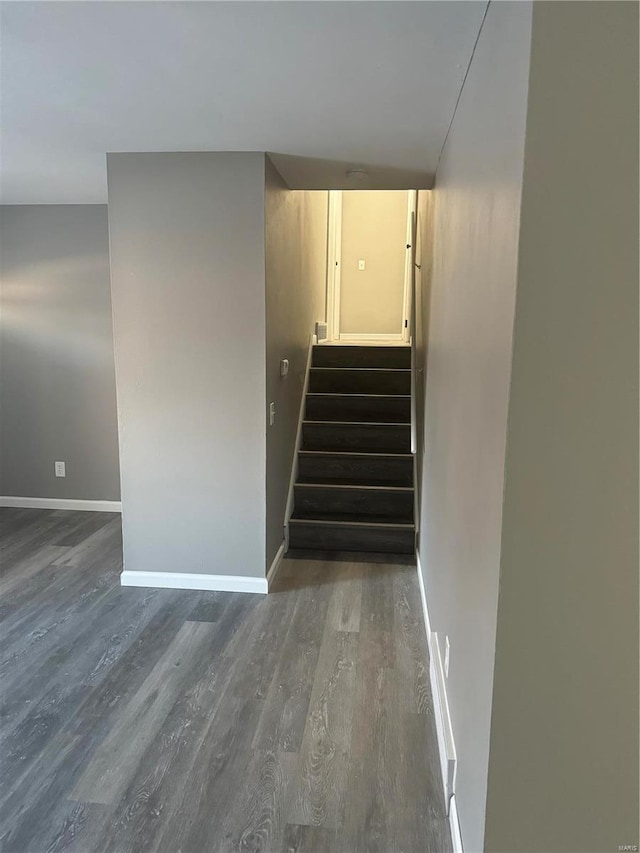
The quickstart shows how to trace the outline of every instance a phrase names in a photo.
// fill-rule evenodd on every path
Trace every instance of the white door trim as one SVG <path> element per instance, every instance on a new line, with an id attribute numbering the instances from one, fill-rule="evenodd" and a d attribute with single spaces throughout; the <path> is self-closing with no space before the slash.
<path id="1" fill-rule="evenodd" d="M 405 257 L 404 287 L 403 300 L 403 328 L 401 337 L 405 342 L 409 342 L 411 335 L 411 323 L 410 323 L 412 304 L 412 277 L 414 268 L 415 248 L 413 245 L 414 239 L 413 217 L 417 210 L 417 190 L 408 190 L 406 243 L 408 248 Z"/>
<path id="2" fill-rule="evenodd" d="M 342 216 L 342 190 L 329 190 L 328 235 L 327 295 L 327 341 L 340 341 L 340 291 L 341 251 Z"/>

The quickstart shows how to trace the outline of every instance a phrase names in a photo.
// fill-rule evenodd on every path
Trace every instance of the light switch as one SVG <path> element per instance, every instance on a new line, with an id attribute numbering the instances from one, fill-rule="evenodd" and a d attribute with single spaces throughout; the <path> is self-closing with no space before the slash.
<path id="1" fill-rule="evenodd" d="M 358 270 L 360 271 L 364 271 L 365 269 L 365 261 L 364 259 L 360 259 L 358 262 Z"/>

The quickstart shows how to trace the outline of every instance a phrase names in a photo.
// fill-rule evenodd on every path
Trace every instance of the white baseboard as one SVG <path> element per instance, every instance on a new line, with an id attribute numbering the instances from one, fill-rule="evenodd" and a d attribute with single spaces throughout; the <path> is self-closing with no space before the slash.
<path id="1" fill-rule="evenodd" d="M 453 853 L 464 853 L 460 827 L 457 809 L 456 798 L 453 794 L 450 800 L 449 821 L 452 843 Z"/>
<path id="2" fill-rule="evenodd" d="M 457 758 L 449 709 L 446 690 L 446 683 L 437 633 L 432 632 L 430 664 L 430 677 L 436 710 L 436 725 L 438 733 L 439 748 L 447 814 L 449 814 L 449 806 L 451 798 L 455 792 Z"/>
<path id="3" fill-rule="evenodd" d="M 213 575 L 198 573 L 158 572 L 124 570 L 120 577 L 121 586 L 128 586 L 175 589 L 236 592 L 264 594 L 268 592 L 267 578 L 240 576 Z"/>
<path id="4" fill-rule="evenodd" d="M 278 550 L 267 573 L 267 585 L 269 590 L 272 588 L 275 578 L 285 552 L 286 547 L 286 543 L 283 541 Z"/>
<path id="5" fill-rule="evenodd" d="M 351 341 L 364 342 L 393 341 L 403 342 L 403 334 L 382 334 L 350 333 L 346 333 L 344 334 L 340 334 L 339 338 L 340 342 L 347 342 Z"/>
<path id="6" fill-rule="evenodd" d="M 451 821 L 451 811 L 450 804 L 454 799 L 457 763 L 457 757 L 446 691 L 446 683 L 437 633 L 431 631 L 426 595 L 422 570 L 419 554 L 417 552 L 417 569 L 424 621 L 429 650 L 429 672 L 434 704 L 435 718 L 446 811 Z"/>
<path id="7" fill-rule="evenodd" d="M 120 501 L 66 499 L 11 496 L 0 496 L 0 507 L 46 509 L 109 512 L 121 513 L 122 509 Z"/>

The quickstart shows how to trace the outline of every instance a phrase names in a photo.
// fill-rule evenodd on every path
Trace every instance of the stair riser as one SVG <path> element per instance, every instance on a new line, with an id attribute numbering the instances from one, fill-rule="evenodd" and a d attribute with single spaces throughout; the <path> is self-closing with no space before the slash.
<path id="1" fill-rule="evenodd" d="M 309 395 L 306 401 L 306 418 L 311 420 L 356 421 L 373 421 L 378 422 L 409 423 L 411 415 L 410 397 L 338 396 L 316 397 Z"/>
<path id="2" fill-rule="evenodd" d="M 366 551 L 399 554 L 414 554 L 415 533 L 412 528 L 398 529 L 379 527 L 370 527 L 364 528 L 356 526 L 305 523 L 301 524 L 291 521 L 289 528 L 289 543 L 291 548 L 327 550 Z"/>
<path id="3" fill-rule="evenodd" d="M 380 347 L 376 346 L 368 347 L 340 346 L 314 346 L 312 366 L 329 367 L 365 367 L 402 368 L 411 369 L 411 353 L 409 347 Z"/>
<path id="4" fill-rule="evenodd" d="M 355 488 L 295 486 L 295 507 L 296 513 L 308 514 L 325 513 L 337 518 L 342 514 L 381 517 L 409 522 L 413 522 L 413 506 L 414 500 L 413 491 L 391 491 Z"/>
<path id="5" fill-rule="evenodd" d="M 366 458 L 361 456 L 350 457 L 343 454 L 314 456 L 300 454 L 298 461 L 298 477 L 322 483 L 325 479 L 332 480 L 358 481 L 362 483 L 375 485 L 382 484 L 409 486 L 413 485 L 413 458 L 375 457 Z"/>
<path id="6" fill-rule="evenodd" d="M 411 390 L 410 372 L 398 371 L 380 371 L 374 370 L 368 371 L 323 369 L 319 370 L 312 368 L 310 371 L 309 392 L 331 393 L 394 394 L 410 394 Z"/>
<path id="7" fill-rule="evenodd" d="M 410 453 L 410 426 L 398 425 L 388 426 L 349 424 L 303 424 L 303 450 L 343 450 L 370 451 L 384 453 Z"/>

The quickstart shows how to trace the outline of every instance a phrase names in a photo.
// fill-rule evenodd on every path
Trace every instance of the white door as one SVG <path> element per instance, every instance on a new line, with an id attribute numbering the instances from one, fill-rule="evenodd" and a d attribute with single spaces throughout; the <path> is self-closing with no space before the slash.
<path id="1" fill-rule="evenodd" d="M 329 337 L 335 341 L 408 341 L 410 332 L 408 325 L 411 269 L 410 256 L 411 213 L 415 208 L 415 191 L 332 191 L 330 195 L 329 216 L 329 268 L 328 297 Z"/>

